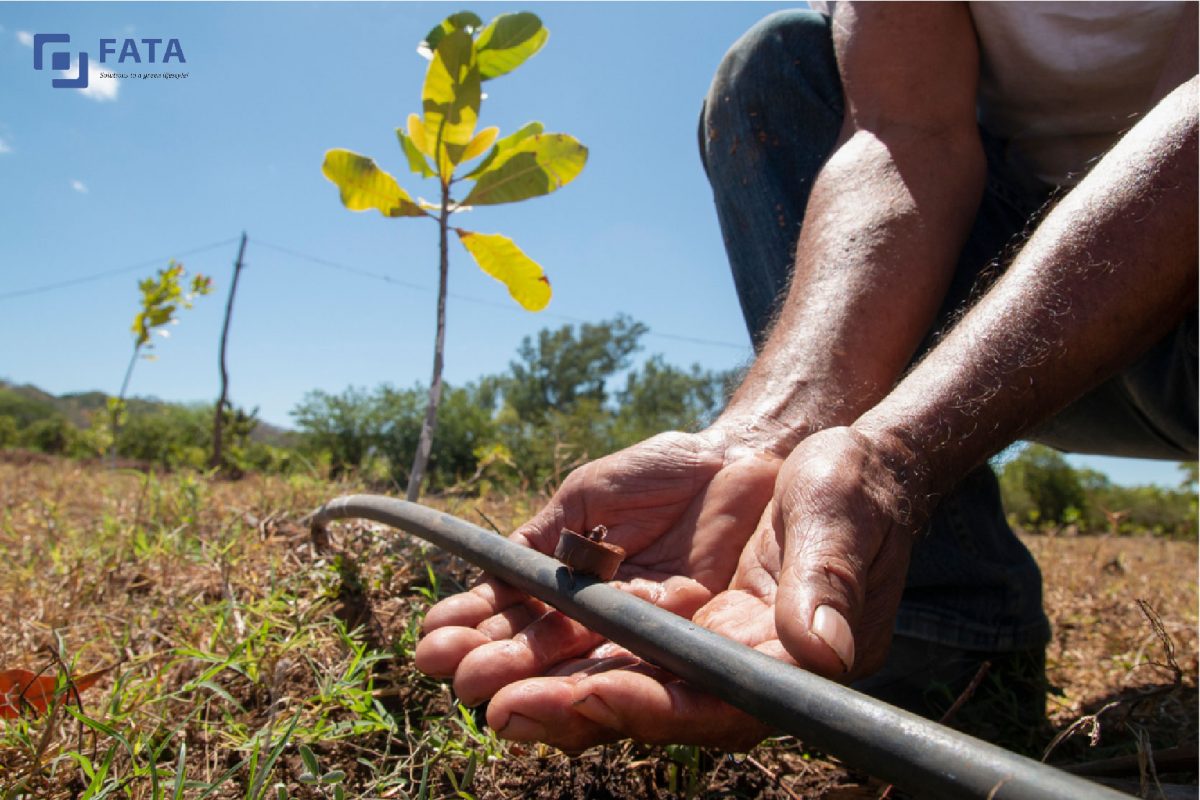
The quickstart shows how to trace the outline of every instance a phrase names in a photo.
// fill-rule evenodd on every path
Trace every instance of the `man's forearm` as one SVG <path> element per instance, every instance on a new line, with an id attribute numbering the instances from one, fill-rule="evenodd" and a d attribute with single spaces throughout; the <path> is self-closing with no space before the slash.
<path id="1" fill-rule="evenodd" d="M 847 3 L 838 4 L 833 25 L 834 46 L 845 98 L 845 119 L 837 147 L 814 181 L 797 246 L 790 286 L 766 344 L 717 425 L 750 445 L 784 454 L 813 431 L 852 421 L 892 389 L 934 321 L 981 198 L 986 168 L 976 123 L 975 102 L 978 54 L 967 5 L 951 3 Z"/>
<path id="2" fill-rule="evenodd" d="M 891 390 L 934 320 L 982 191 L 983 158 L 977 138 L 937 142 L 887 141 L 862 130 L 849 137 L 833 154 L 814 184 L 798 246 L 791 285 L 768 340 L 719 422 L 759 445 L 784 453 L 812 431 L 850 422 Z"/>
<path id="3" fill-rule="evenodd" d="M 926 496 L 944 493 L 968 470 L 1130 363 L 1174 328 L 1197 301 L 1197 113 L 1195 77 L 1171 94 L 1138 124 L 1046 218 L 1002 278 L 952 331 L 888 397 L 854 424 L 860 431 L 893 438 L 909 451 L 909 478 L 915 495 Z"/>

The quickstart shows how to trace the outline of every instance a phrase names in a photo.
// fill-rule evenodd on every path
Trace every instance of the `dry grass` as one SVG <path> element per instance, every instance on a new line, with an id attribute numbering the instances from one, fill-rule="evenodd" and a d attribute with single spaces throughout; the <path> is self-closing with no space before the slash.
<path id="1" fill-rule="evenodd" d="M 335 494 L 359 488 L 310 478 L 254 477 L 228 483 L 190 474 L 150 475 L 9 453 L 0 462 L 0 604 L 0 668 L 43 669 L 54 652 L 80 672 L 111 666 L 115 669 L 76 706 L 0 723 L 0 798 L 157 797 L 217 798 L 454 797 L 875 797 L 881 787 L 788 740 L 775 740 L 736 760 L 695 748 L 648 748 L 627 743 L 569 758 L 548 748 L 502 744 L 454 702 L 447 688 L 416 673 L 410 664 L 418 619 L 430 602 L 469 580 L 465 566 L 397 533 L 358 523 L 337 526 L 338 556 L 317 554 L 296 519 Z M 1059 744 L 1053 759 L 1077 761 L 1169 748 L 1196 741 L 1196 545 L 1155 540 L 1028 537 L 1027 541 L 1044 566 L 1056 635 L 1049 654 L 1049 678 L 1064 691 L 1049 707 L 1058 731 L 1124 696 L 1099 717 L 1100 743 L 1090 747 L 1085 731 Z M 480 509 L 500 528 L 512 528 L 533 510 L 538 498 L 441 501 L 449 512 L 481 522 Z M 1140 597 L 1153 606 L 1174 646 L 1180 674 L 1151 664 L 1166 661 L 1159 639 L 1136 603 Z"/>
<path id="2" fill-rule="evenodd" d="M 1148 750 L 1160 752 L 1181 746 L 1196 747 L 1197 734 L 1197 544 L 1149 538 L 1068 537 L 1026 536 L 1024 540 L 1046 572 L 1045 601 L 1055 634 L 1047 653 L 1047 677 L 1062 693 L 1051 697 L 1047 712 L 1055 729 L 1061 731 L 1100 712 L 1097 726 L 1080 725 L 1078 732 L 1058 746 L 1050 761 L 1074 761 L 1114 757 Z M 1195 756 L 1189 758 L 1194 780 Z"/>

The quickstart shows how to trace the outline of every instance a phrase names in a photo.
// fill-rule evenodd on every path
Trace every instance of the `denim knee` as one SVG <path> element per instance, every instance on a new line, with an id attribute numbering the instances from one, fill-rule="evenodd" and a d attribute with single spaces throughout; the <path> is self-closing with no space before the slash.
<path id="1" fill-rule="evenodd" d="M 791 272 L 794 249 L 814 179 L 836 143 L 843 116 L 843 102 L 828 17 L 809 11 L 780 11 L 762 20 L 738 40 L 723 59 L 706 98 L 699 131 L 701 156 L 714 193 L 715 204 L 740 303 L 752 341 L 760 345 L 777 303 L 785 296 Z"/>
<path id="2" fill-rule="evenodd" d="M 747 144 L 761 139 L 761 128 L 755 129 L 754 122 L 772 108 L 785 104 L 788 112 L 800 115 L 809 124 L 813 137 L 828 141 L 812 144 L 826 156 L 832 149 L 843 114 L 842 91 L 833 50 L 829 17 L 807 10 L 784 10 L 774 12 L 757 23 L 738 39 L 725 55 L 716 72 L 705 102 L 701 122 L 701 155 L 707 169 L 712 160 L 735 154 L 727 147 L 714 147 L 715 143 L 743 134 L 750 134 Z M 809 115 L 797 103 L 814 103 L 826 113 Z"/>

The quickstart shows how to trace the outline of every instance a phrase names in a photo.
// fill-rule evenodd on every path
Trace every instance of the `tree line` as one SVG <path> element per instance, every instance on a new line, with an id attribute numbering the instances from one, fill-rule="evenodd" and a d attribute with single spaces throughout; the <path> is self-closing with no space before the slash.
<path id="1" fill-rule="evenodd" d="M 462 386 L 447 386 L 427 472 L 431 491 L 481 491 L 490 486 L 541 491 L 557 483 L 575 466 L 664 430 L 698 428 L 712 419 L 723 405 L 731 372 L 675 367 L 656 354 L 630 369 L 648 327 L 627 317 L 544 330 L 523 340 L 507 369 Z M 224 412 L 226 463 L 234 472 L 314 469 L 335 478 L 350 475 L 390 488 L 406 486 L 425 415 L 428 388 L 419 384 L 403 388 L 384 383 L 373 388 L 350 387 L 340 392 L 309 391 L 291 412 L 297 430 L 284 432 L 259 423 L 256 411 L 230 406 Z M 83 458 L 97 458 L 112 449 L 120 459 L 169 468 L 205 469 L 211 462 L 213 404 L 171 404 L 129 399 L 125 420 L 114 436 L 105 412 L 107 397 L 99 391 L 55 398 L 32 388 L 0 385 L 0 448 L 16 447 Z"/>
<path id="2" fill-rule="evenodd" d="M 686 370 L 667 364 L 661 356 L 652 356 L 635 369 L 630 369 L 633 355 L 639 350 L 647 326 L 622 316 L 609 321 L 546 329 L 524 339 L 507 370 L 462 386 L 447 386 L 428 464 L 428 487 L 434 491 L 479 491 L 497 485 L 540 492 L 558 483 L 573 467 L 664 430 L 693 429 L 709 422 L 721 409 L 732 374 L 693 366 Z M 309 446 L 325 455 L 332 475 L 352 471 L 404 485 L 421 426 L 425 390 L 419 386 L 403 389 L 384 384 L 372 389 L 350 388 L 338 394 L 311 391 L 292 413 L 300 432 Z"/>
<path id="3" fill-rule="evenodd" d="M 506 369 L 461 386 L 446 386 L 428 467 L 428 489 L 444 493 L 483 494 L 493 490 L 547 492 L 580 464 L 666 430 L 696 430 L 716 417 L 737 377 L 732 371 L 675 367 L 656 354 L 632 366 L 648 328 L 621 315 L 608 321 L 546 329 L 524 339 Z M 226 462 L 235 472 L 306 470 L 336 478 L 353 477 L 395 494 L 403 493 L 420 436 L 428 390 L 420 384 L 401 389 L 385 383 L 374 387 L 350 387 L 338 393 L 312 390 L 291 411 L 296 430 L 287 432 L 258 422 L 256 412 L 228 406 L 224 413 Z M 1138 531 L 1194 539 L 1197 531 L 1197 470 L 1195 462 L 1180 464 L 1180 486 L 1119 487 L 1098 471 L 1072 468 L 1058 451 L 1031 443 L 995 464 L 1011 523 L 1026 530 L 1124 534 Z M 104 419 L 105 395 L 97 393 L 55 398 L 0 385 L 0 448 L 18 447 L 79 457 L 100 457 L 111 445 L 120 458 L 167 468 L 206 469 L 211 462 L 213 404 L 177 405 L 130 400 L 127 420 L 112 441 Z"/>
<path id="4" fill-rule="evenodd" d="M 1130 487 L 1113 484 L 1107 476 L 1094 470 L 1073 468 L 1059 452 L 1040 444 L 1026 444 L 1015 457 L 996 466 L 1003 500 L 1011 524 L 1029 530 L 1122 534 L 1145 532 L 1176 538 L 1196 538 L 1198 525 L 1197 462 L 1179 462 L 1180 480 L 1177 487 L 1143 486 Z"/>
<path id="5" fill-rule="evenodd" d="M 122 424 L 114 430 L 110 414 L 114 398 L 97 391 L 53 397 L 31 386 L 17 386 L 0 382 L 0 450 L 22 449 L 82 459 L 100 459 L 107 455 L 141 467 L 203 470 L 209 468 L 213 445 L 212 427 L 216 404 L 178 404 L 135 398 L 121 403 Z M 226 405 L 222 412 L 228 473 L 234 477 L 251 471 L 284 472 L 299 466 L 296 435 L 260 423 L 255 412 Z"/>

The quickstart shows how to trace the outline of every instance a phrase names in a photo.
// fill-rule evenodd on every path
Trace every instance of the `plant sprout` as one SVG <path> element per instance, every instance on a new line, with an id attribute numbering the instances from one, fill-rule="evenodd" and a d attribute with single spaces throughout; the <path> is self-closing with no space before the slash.
<path id="1" fill-rule="evenodd" d="M 451 216 L 473 207 L 516 202 L 551 193 L 574 179 L 586 165 L 587 149 L 571 135 L 545 132 L 541 122 L 531 122 L 501 139 L 497 127 L 478 128 L 483 82 L 510 73 L 542 48 L 549 33 L 533 13 L 501 14 L 485 26 L 477 15 L 465 11 L 451 15 L 429 33 L 417 50 L 430 61 L 422 90 L 422 114 L 410 114 L 405 128 L 395 131 L 410 170 L 421 177 L 438 179 L 440 203 L 416 200 L 370 158 L 340 148 L 326 152 L 322 173 L 339 188 L 342 205 L 353 211 L 376 209 L 386 217 L 429 218 L 437 223 L 439 234 L 439 274 L 433 371 L 426 410 L 406 492 L 408 500 L 417 499 L 430 455 L 442 390 L 449 234 L 452 230 L 483 271 L 504 284 L 515 301 L 529 311 L 539 311 L 548 304 L 552 290 L 542 268 L 504 235 L 473 232 L 450 224 Z M 469 188 L 460 200 L 452 196 L 452 190 L 464 182 Z M 467 171 L 467 163 L 482 158 Z"/>
<path id="2" fill-rule="evenodd" d="M 154 360 L 158 357 L 153 352 L 155 335 L 165 338 L 169 335 L 166 326 L 178 323 L 178 310 L 191 308 L 196 297 L 208 294 L 212 287 L 211 278 L 198 273 L 193 275 L 186 289 L 183 282 L 187 272 L 183 265 L 171 260 L 166 268 L 160 269 L 156 275 L 139 281 L 141 307 L 134 319 L 131 329 L 134 334 L 133 351 L 117 397 L 108 400 L 112 438 L 111 453 L 115 455 L 116 437 L 125 412 L 125 399 L 134 367 L 140 357 L 146 360 Z"/>

